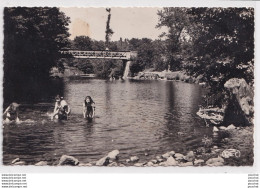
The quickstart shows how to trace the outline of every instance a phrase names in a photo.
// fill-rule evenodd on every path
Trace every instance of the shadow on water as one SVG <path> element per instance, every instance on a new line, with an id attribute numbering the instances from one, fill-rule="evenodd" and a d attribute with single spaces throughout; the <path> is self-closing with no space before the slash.
<path id="1" fill-rule="evenodd" d="M 33 80 L 25 81 L 21 83 L 4 83 L 3 93 L 4 97 L 4 108 L 12 102 L 25 103 L 29 104 L 28 103 L 32 104 L 42 102 L 48 102 L 52 100 L 57 94 L 63 95 L 64 93 L 64 83 L 63 79 L 58 79 L 60 78 L 53 79 L 49 78 L 44 80 L 39 81 Z"/>

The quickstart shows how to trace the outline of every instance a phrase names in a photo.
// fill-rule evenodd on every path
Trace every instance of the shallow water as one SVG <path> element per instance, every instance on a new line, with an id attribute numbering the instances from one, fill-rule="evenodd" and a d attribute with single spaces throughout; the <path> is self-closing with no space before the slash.
<path id="1" fill-rule="evenodd" d="M 67 121 L 55 122 L 50 120 L 48 114 L 54 109 L 54 102 L 49 99 L 55 96 L 48 96 L 45 101 L 33 105 L 25 104 L 22 105 L 20 115 L 22 120 L 28 120 L 18 125 L 11 124 L 4 126 L 3 132 L 4 136 L 3 143 L 3 160 L 4 164 L 8 164 L 17 157 L 27 162 L 27 164 L 33 164 L 42 160 L 46 160 L 50 164 L 54 164 L 64 154 L 74 156 L 84 163 L 99 159 L 112 150 L 117 149 L 120 151 L 120 159 L 122 162 L 131 156 L 137 155 L 141 162 L 172 150 L 183 153 L 196 148 L 202 144 L 201 139 L 206 135 L 212 135 L 212 129 L 206 128 L 203 121 L 196 114 L 201 103 L 201 97 L 203 93 L 203 89 L 198 85 L 179 82 L 165 81 L 128 80 L 124 81 L 109 81 L 94 79 L 75 79 L 64 81 L 64 97 L 70 105 L 72 113 Z M 96 104 L 96 117 L 91 123 L 83 119 L 82 110 L 82 104 L 86 95 L 92 96 Z M 150 154 L 145 157 L 145 153 Z"/>

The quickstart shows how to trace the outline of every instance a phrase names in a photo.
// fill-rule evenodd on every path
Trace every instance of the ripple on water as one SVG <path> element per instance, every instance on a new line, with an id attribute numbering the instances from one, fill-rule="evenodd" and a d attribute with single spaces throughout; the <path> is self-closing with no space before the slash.
<path id="1" fill-rule="evenodd" d="M 172 150 L 179 152 L 185 151 L 198 145 L 205 134 L 211 134 L 209 129 L 200 126 L 205 123 L 196 117 L 196 113 L 201 100 L 202 90 L 199 86 L 178 82 L 139 81 L 111 82 L 93 79 L 91 80 L 73 80 L 65 82 L 64 96 L 70 105 L 72 112 L 68 121 L 58 122 L 50 121 L 49 113 L 53 110 L 53 101 L 47 101 L 40 104 L 28 105 L 21 110 L 21 119 L 30 119 L 35 122 L 23 122 L 19 125 L 13 125 L 5 126 L 3 130 L 4 137 L 3 148 L 3 160 L 5 164 L 9 164 L 14 158 L 18 157 L 32 164 L 41 160 L 54 161 L 64 154 L 76 157 L 83 162 L 89 162 L 99 159 L 112 150 L 116 149 L 120 150 L 121 160 L 124 160 L 134 155 L 138 155 L 141 162 L 145 158 L 151 158 Z M 82 104 L 86 95 L 92 96 L 96 104 L 96 117 L 91 123 L 82 118 Z M 149 153 L 149 156 L 144 156 L 145 151 Z M 181 137 L 178 132 L 184 133 Z"/>

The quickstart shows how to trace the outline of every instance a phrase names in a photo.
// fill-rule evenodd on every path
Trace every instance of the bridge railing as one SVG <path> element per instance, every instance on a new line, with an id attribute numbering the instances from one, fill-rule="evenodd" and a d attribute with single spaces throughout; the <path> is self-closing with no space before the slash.
<path id="1" fill-rule="evenodd" d="M 64 51 L 60 51 L 61 54 L 67 55 L 67 54 L 71 55 L 76 58 L 80 58 L 99 59 L 120 59 L 131 60 L 129 59 L 136 55 L 135 52 L 125 51 L 126 52 L 122 51 L 117 52 L 109 51 L 85 51 L 71 50 L 68 50 Z"/>

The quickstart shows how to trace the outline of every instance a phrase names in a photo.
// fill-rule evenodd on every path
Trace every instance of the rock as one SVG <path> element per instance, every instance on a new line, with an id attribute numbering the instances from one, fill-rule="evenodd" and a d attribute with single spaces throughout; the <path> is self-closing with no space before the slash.
<path id="1" fill-rule="evenodd" d="M 156 156 L 157 161 L 158 159 L 162 159 L 161 158 L 160 156 Z"/>
<path id="2" fill-rule="evenodd" d="M 193 163 L 191 162 L 187 162 L 185 163 L 180 163 L 179 165 L 180 167 L 193 166 Z"/>
<path id="3" fill-rule="evenodd" d="M 83 163 L 79 163 L 79 165 L 77 166 L 84 167 L 89 167 L 94 166 L 90 163 L 85 163 L 87 164 Z"/>
<path id="4" fill-rule="evenodd" d="M 125 165 L 124 164 L 120 164 L 119 167 L 125 167 Z"/>
<path id="5" fill-rule="evenodd" d="M 174 156 L 176 160 L 182 160 L 184 157 L 184 155 L 179 153 L 176 153 Z"/>
<path id="6" fill-rule="evenodd" d="M 155 164 L 157 163 L 157 160 L 151 160 L 152 163 Z"/>
<path id="7" fill-rule="evenodd" d="M 160 162 L 159 163 L 164 161 L 164 160 L 160 158 L 156 160 L 158 161 L 156 162 Z"/>
<path id="8" fill-rule="evenodd" d="M 169 152 L 170 156 L 174 156 L 175 155 L 175 151 L 171 151 Z"/>
<path id="9" fill-rule="evenodd" d="M 170 156 L 169 152 L 168 152 L 162 155 L 163 160 L 164 159 L 168 159 Z"/>
<path id="10" fill-rule="evenodd" d="M 194 165 L 198 165 L 204 163 L 205 161 L 201 159 L 196 160 L 194 161 Z"/>
<path id="11" fill-rule="evenodd" d="M 192 151 L 188 152 L 188 153 L 184 158 L 186 161 L 191 162 L 195 159 L 195 156 L 193 151 Z"/>
<path id="12" fill-rule="evenodd" d="M 158 167 L 159 165 L 158 164 L 154 164 L 153 167 Z"/>
<path id="13" fill-rule="evenodd" d="M 108 165 L 109 167 L 113 167 L 118 166 L 116 162 L 113 162 Z"/>
<path id="14" fill-rule="evenodd" d="M 46 166 L 47 165 L 47 161 L 41 161 L 37 163 L 36 162 L 35 166 Z"/>
<path id="15" fill-rule="evenodd" d="M 62 156 L 59 161 L 58 166 L 63 165 L 71 165 L 75 166 L 79 164 L 78 158 L 77 160 L 75 157 L 66 155 L 62 155 Z"/>
<path id="16" fill-rule="evenodd" d="M 224 160 L 223 158 L 219 157 L 217 158 L 212 158 L 210 159 L 205 163 L 209 166 L 223 166 Z"/>
<path id="17" fill-rule="evenodd" d="M 136 156 L 134 156 L 130 158 L 130 161 L 132 162 L 136 162 L 140 159 Z"/>
<path id="18" fill-rule="evenodd" d="M 219 129 L 222 130 L 226 130 L 226 127 L 222 126 L 220 126 Z"/>
<path id="19" fill-rule="evenodd" d="M 146 153 L 143 155 L 147 156 L 150 154 Z"/>
<path id="20" fill-rule="evenodd" d="M 102 158 L 96 162 L 96 166 L 107 166 L 109 163 L 109 157 L 106 156 Z"/>
<path id="21" fill-rule="evenodd" d="M 157 165 L 159 166 L 166 166 L 165 163 L 166 162 L 162 162 Z"/>
<path id="22" fill-rule="evenodd" d="M 17 162 L 20 161 L 20 158 L 17 158 L 15 159 L 10 163 L 13 164 Z"/>
<path id="23" fill-rule="evenodd" d="M 213 146 L 213 149 L 218 149 L 218 146 Z"/>
<path id="24" fill-rule="evenodd" d="M 19 162 L 15 162 L 14 165 L 25 165 L 26 164 L 25 161 L 17 161 Z"/>
<path id="25" fill-rule="evenodd" d="M 147 163 L 147 166 L 150 167 L 154 165 L 154 163 L 150 161 L 150 162 Z"/>
<path id="26" fill-rule="evenodd" d="M 130 159 L 126 159 L 127 164 L 128 163 L 132 161 Z"/>
<path id="27" fill-rule="evenodd" d="M 225 129 L 228 130 L 232 130 L 237 128 L 232 124 L 230 125 Z"/>
<path id="28" fill-rule="evenodd" d="M 134 166 L 137 167 L 142 167 L 143 165 L 143 163 L 135 163 Z"/>
<path id="29" fill-rule="evenodd" d="M 217 127 L 215 125 L 213 128 L 213 132 L 218 132 L 219 131 Z"/>
<path id="30" fill-rule="evenodd" d="M 165 163 L 164 161 L 165 165 L 166 166 L 176 166 L 178 164 L 176 160 L 172 157 L 169 157 Z"/>
<path id="31" fill-rule="evenodd" d="M 253 100 L 254 96 L 254 92 L 253 88 L 248 85 L 244 79 L 232 78 L 227 81 L 224 85 L 224 86 L 229 93 L 230 100 L 228 105 L 226 111 L 225 115 L 228 115 L 223 119 L 228 123 L 235 123 L 236 125 L 244 119 L 248 121 L 249 125 L 253 123 L 254 106 L 254 102 Z M 239 106 L 239 111 L 233 111 L 235 110 L 233 109 L 238 109 Z M 228 117 L 228 116 L 232 116 L 233 120 Z M 236 105 L 236 107 L 234 108 L 234 105 Z"/>
<path id="32" fill-rule="evenodd" d="M 117 160 L 118 159 L 119 151 L 120 150 L 114 150 L 107 154 L 107 158 L 108 156 L 110 160 Z"/>

